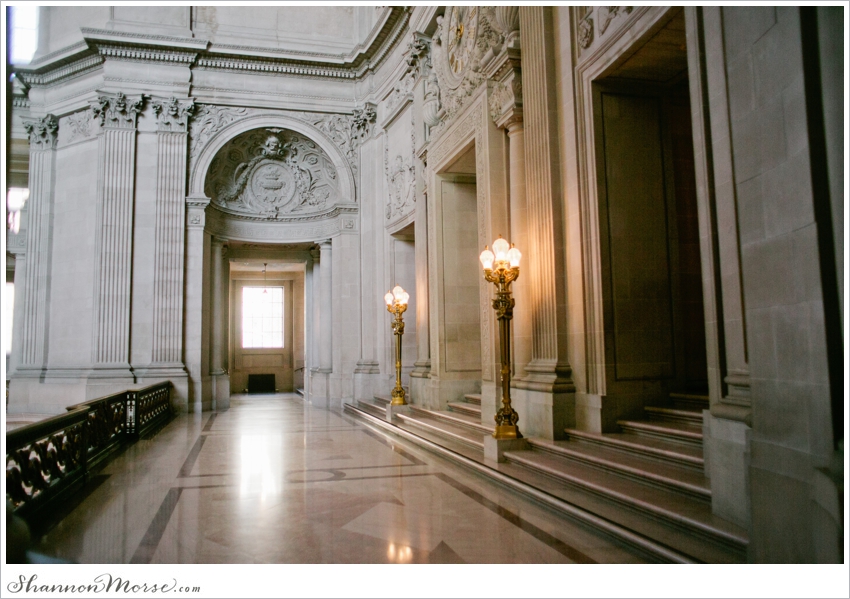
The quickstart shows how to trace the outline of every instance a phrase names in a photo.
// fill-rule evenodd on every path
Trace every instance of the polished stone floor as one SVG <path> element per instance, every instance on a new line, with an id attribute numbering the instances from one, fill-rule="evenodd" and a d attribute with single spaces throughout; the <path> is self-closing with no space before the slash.
<path id="1" fill-rule="evenodd" d="M 228 412 L 181 415 L 149 439 L 143 439 L 113 460 L 96 476 L 87 498 L 47 533 L 36 550 L 48 555 L 79 563 L 202 563 L 332 563 L 638 563 L 642 557 L 487 480 L 481 479 L 422 450 L 374 430 L 341 411 L 315 408 L 293 394 L 258 396 L 234 396 Z"/>

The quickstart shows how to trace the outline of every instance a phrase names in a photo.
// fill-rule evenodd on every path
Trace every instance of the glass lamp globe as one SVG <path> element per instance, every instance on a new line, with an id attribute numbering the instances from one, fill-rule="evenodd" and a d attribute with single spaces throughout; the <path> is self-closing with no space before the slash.
<path id="1" fill-rule="evenodd" d="M 494 253 L 485 246 L 485 250 L 480 254 L 480 260 L 484 269 L 487 270 L 491 270 L 495 259 Z"/>
<path id="2" fill-rule="evenodd" d="M 493 242 L 493 251 L 495 254 L 495 259 L 500 262 L 507 261 L 507 255 L 510 247 L 509 243 L 505 240 L 500 237 Z"/>
<path id="3" fill-rule="evenodd" d="M 511 268 L 518 267 L 522 256 L 520 250 L 512 245 L 510 249 L 507 254 L 507 258 L 510 263 Z"/>
<path id="4" fill-rule="evenodd" d="M 389 307 L 393 304 L 393 298 L 394 300 L 393 293 L 389 292 L 384 296 L 384 300 Z"/>

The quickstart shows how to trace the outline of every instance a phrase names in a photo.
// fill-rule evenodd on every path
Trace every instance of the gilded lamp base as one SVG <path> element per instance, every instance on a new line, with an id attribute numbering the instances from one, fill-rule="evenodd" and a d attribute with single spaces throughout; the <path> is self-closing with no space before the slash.
<path id="1" fill-rule="evenodd" d="M 403 388 L 399 387 L 395 387 L 391 393 L 391 405 L 406 405 L 405 396 L 405 392 Z"/>
<path id="2" fill-rule="evenodd" d="M 516 425 L 497 425 L 493 434 L 493 437 L 497 439 L 519 439 L 523 438 Z"/>

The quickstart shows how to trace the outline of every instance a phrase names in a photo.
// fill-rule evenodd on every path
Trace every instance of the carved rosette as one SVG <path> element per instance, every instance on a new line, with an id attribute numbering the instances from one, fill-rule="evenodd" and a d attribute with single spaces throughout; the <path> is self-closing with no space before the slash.
<path id="1" fill-rule="evenodd" d="M 142 110 L 146 98 L 143 94 L 134 99 L 128 98 L 120 92 L 116 94 L 99 95 L 97 100 L 91 102 L 93 115 L 103 128 L 120 129 L 135 129 L 138 116 Z"/>
<path id="2" fill-rule="evenodd" d="M 23 125 L 28 135 L 31 151 L 40 150 L 48 150 L 55 149 L 58 135 L 58 131 L 59 125 L 58 120 L 53 114 L 49 114 L 44 117 L 37 119 L 23 119 Z"/>
<path id="3" fill-rule="evenodd" d="M 158 131 L 163 132 L 176 132 L 185 133 L 188 129 L 188 121 L 194 110 L 194 100 L 180 101 L 173 97 L 168 100 L 155 100 L 150 103 L 157 118 Z"/>

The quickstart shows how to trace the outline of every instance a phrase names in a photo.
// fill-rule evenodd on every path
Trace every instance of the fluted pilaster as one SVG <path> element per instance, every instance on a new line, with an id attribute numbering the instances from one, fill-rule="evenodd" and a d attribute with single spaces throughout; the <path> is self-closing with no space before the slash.
<path id="1" fill-rule="evenodd" d="M 561 201 L 561 185 L 559 168 L 557 123 L 554 118 L 556 111 L 553 40 L 549 7 L 523 7 L 519 11 L 522 39 L 522 73 L 526 200 L 527 206 L 527 228 L 530 232 L 524 270 L 528 275 L 525 280 L 532 317 L 532 359 L 526 368 L 527 377 L 517 385 L 541 391 L 562 392 L 574 390 L 570 378 L 570 369 L 566 359 L 565 269 Z"/>
<path id="2" fill-rule="evenodd" d="M 20 367 L 38 369 L 45 367 L 47 356 L 47 331 L 49 288 L 50 244 L 54 187 L 55 148 L 58 131 L 58 121 L 52 114 L 39 119 L 25 120 L 24 125 L 29 137 L 30 146 L 29 187 L 29 197 L 27 205 L 26 242 L 26 262 L 23 302 L 18 309 L 22 310 L 21 346 Z"/>
<path id="3" fill-rule="evenodd" d="M 191 101 L 181 103 L 173 98 L 167 102 L 152 102 L 158 123 L 157 144 L 157 180 L 155 257 L 152 361 L 154 365 L 181 366 L 183 358 L 183 287 L 185 251 L 184 224 L 185 211 L 187 150 L 187 121 L 193 105 Z"/>
<path id="4" fill-rule="evenodd" d="M 100 96 L 92 110 L 101 123 L 99 159 L 98 219 L 96 260 L 95 321 L 92 359 L 95 367 L 129 369 L 129 358 L 133 221 L 136 137 L 136 121 L 143 104 L 143 98 L 129 100 L 123 94 Z"/>

